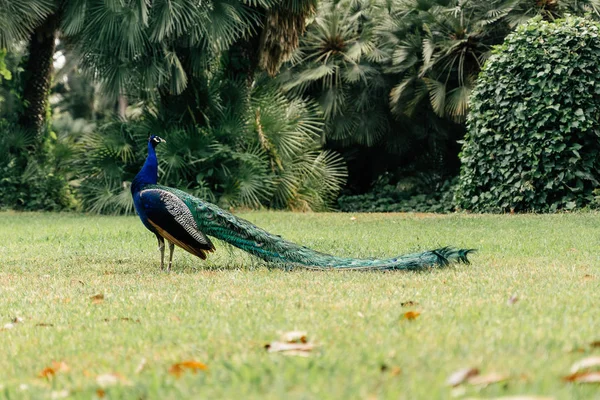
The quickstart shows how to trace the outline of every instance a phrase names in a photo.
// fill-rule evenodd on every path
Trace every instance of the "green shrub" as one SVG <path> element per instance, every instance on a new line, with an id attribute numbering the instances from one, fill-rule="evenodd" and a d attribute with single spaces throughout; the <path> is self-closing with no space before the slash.
<path id="1" fill-rule="evenodd" d="M 395 185 L 390 184 L 389 176 L 384 174 L 376 182 L 371 190 L 367 193 L 359 195 L 343 195 L 338 198 L 338 207 L 340 211 L 347 212 L 424 212 L 447 213 L 454 211 L 453 199 L 455 180 L 448 180 L 433 188 L 421 179 L 408 178 Z"/>
<path id="2" fill-rule="evenodd" d="M 541 212 L 573 209 L 593 204 L 594 194 L 600 175 L 600 48 L 599 25 L 583 18 L 568 17 L 552 24 L 536 18 L 509 35 L 501 46 L 497 47 L 483 69 L 471 98 L 471 112 L 468 119 L 468 130 L 461 155 L 462 166 L 456 200 L 458 205 L 465 209 L 482 212 L 528 211 Z"/>
<path id="3" fill-rule="evenodd" d="M 34 210 L 55 211 L 70 209 L 76 205 L 65 177 L 60 168 L 61 160 L 57 159 L 54 151 L 57 147 L 57 141 L 52 139 L 45 143 L 42 149 L 35 151 L 36 135 L 0 119 L 0 209 Z"/>

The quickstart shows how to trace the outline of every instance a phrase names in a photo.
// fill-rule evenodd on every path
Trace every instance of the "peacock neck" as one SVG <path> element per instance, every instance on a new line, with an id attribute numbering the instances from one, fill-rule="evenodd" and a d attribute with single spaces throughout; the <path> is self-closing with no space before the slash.
<path id="1" fill-rule="evenodd" d="M 148 155 L 143 166 L 132 182 L 131 189 L 132 193 L 139 191 L 146 185 L 153 184 L 157 184 L 158 172 L 158 163 L 154 146 L 149 141 L 148 146 Z"/>

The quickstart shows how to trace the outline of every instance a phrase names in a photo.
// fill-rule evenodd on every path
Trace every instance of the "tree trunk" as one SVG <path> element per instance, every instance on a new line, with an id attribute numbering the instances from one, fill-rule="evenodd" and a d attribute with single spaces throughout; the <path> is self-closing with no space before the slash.
<path id="1" fill-rule="evenodd" d="M 117 109 L 119 117 L 122 121 L 126 121 L 127 119 L 126 111 L 128 106 L 128 100 L 126 96 L 121 94 L 118 98 Z"/>
<path id="2" fill-rule="evenodd" d="M 51 14 L 32 32 L 28 47 L 28 58 L 25 67 L 25 79 L 22 98 L 25 104 L 25 109 L 19 119 L 19 124 L 26 129 L 30 129 L 38 133 L 42 130 L 46 116 L 46 110 L 51 82 L 51 76 L 53 68 L 53 57 L 55 49 L 55 42 L 59 25 L 59 16 L 56 14 Z"/>

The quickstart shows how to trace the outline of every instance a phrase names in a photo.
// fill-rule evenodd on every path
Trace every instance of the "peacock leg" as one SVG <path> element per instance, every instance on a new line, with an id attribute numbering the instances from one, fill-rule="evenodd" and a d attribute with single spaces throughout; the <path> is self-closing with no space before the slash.
<path id="1" fill-rule="evenodd" d="M 161 265 L 160 267 L 162 271 L 164 268 L 164 261 L 165 245 L 164 238 L 161 238 L 163 237 L 157 235 L 158 243 L 158 247 L 161 254 Z"/>
<path id="2" fill-rule="evenodd" d="M 169 250 L 170 252 L 169 257 L 169 261 L 167 269 L 167 272 L 169 272 L 171 268 L 172 264 L 173 257 L 174 251 L 174 243 L 170 242 L 169 243 Z"/>

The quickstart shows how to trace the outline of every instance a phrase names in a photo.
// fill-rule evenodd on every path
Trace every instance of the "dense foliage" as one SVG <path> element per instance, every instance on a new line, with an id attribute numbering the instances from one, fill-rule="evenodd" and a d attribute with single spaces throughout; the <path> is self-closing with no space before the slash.
<path id="1" fill-rule="evenodd" d="M 49 143 L 42 144 L 43 152 L 34 150 L 40 146 L 35 146 L 37 139 L 30 131 L 23 130 L 16 126 L 0 120 L 0 194 L 0 209 L 13 208 L 24 210 L 36 210 L 57 211 L 74 206 L 74 198 L 67 184 L 68 170 L 61 161 L 65 159 L 64 155 L 59 155 L 57 147 Z"/>
<path id="2" fill-rule="evenodd" d="M 210 122 L 207 126 L 187 125 L 164 119 L 151 110 L 147 110 L 139 117 L 129 122 L 115 121 L 88 135 L 84 135 L 81 141 L 82 151 L 79 159 L 82 181 L 79 189 L 85 209 L 98 212 L 131 212 L 133 206 L 129 189 L 129 184 L 143 163 L 147 153 L 146 141 L 148 132 L 159 135 L 168 142 L 157 149 L 161 183 L 182 189 L 223 206 L 259 207 L 264 206 L 302 210 L 325 210 L 337 196 L 345 177 L 345 165 L 336 154 L 319 149 L 318 134 L 322 124 L 314 105 L 300 100 L 287 100 L 274 86 L 260 85 L 248 92 L 236 82 L 217 78 L 209 83 L 217 101 L 211 110 L 204 110 Z"/>
<path id="3" fill-rule="evenodd" d="M 493 45 L 500 44 L 515 27 L 535 16 L 551 21 L 568 13 L 596 18 L 600 15 L 600 0 L 406 0 L 390 2 L 386 0 L 167 0 L 38 0 L 0 1 L 0 116 L 3 131 L 20 132 L 29 144 L 25 147 L 13 146 L 14 135 L 1 139 L 5 185 L 10 184 L 0 201 L 2 207 L 37 209 L 82 208 L 93 212 L 131 212 L 128 184 L 144 158 L 144 141 L 151 132 L 166 136 L 170 143 L 161 151 L 161 181 L 227 206 L 262 207 L 321 210 L 332 206 L 348 174 L 346 194 L 338 204 L 342 209 L 413 210 L 450 210 L 445 183 L 453 180 L 459 171 L 459 142 L 464 136 L 468 99 Z M 374 209 L 364 203 L 377 199 Z"/>
<path id="4" fill-rule="evenodd" d="M 338 199 L 338 206 L 340 211 L 349 212 L 422 212 L 449 213 L 455 210 L 453 199 L 455 180 L 439 183 L 423 177 L 406 179 L 395 184 L 391 184 L 389 175 L 382 175 L 368 193 L 355 195 L 349 194 L 341 195 Z"/>
<path id="5" fill-rule="evenodd" d="M 484 69 L 472 97 L 467 134 L 461 158 L 463 163 L 457 200 L 462 208 L 478 211 L 552 211 L 586 206 L 594 200 L 593 190 L 600 184 L 600 142 L 597 135 L 600 130 L 600 90 L 597 85 L 600 80 L 600 25 L 585 19 L 570 17 L 555 23 L 549 23 L 538 18 L 520 27 L 496 50 Z"/>

